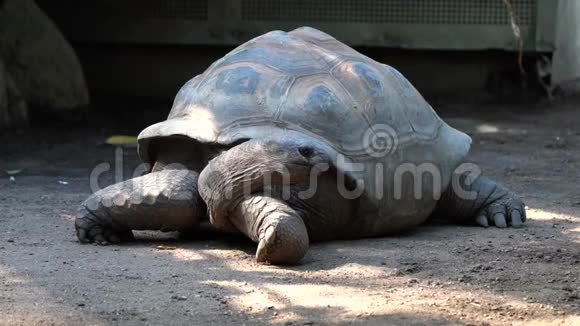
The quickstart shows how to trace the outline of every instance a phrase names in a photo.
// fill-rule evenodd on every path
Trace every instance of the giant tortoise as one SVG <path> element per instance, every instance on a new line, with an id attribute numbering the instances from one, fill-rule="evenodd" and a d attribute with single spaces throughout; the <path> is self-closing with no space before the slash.
<path id="1" fill-rule="evenodd" d="M 482 176 L 476 165 L 463 163 L 471 144 L 470 137 L 446 124 L 408 81 L 394 68 L 370 59 L 319 30 L 303 27 L 290 32 L 274 31 L 255 38 L 236 48 L 183 86 L 177 95 L 167 120 L 148 127 L 138 137 L 140 158 L 151 167 L 149 173 L 108 187 L 94 193 L 83 204 L 75 225 L 80 242 L 115 243 L 133 238 L 131 230 L 188 231 L 207 220 L 219 230 L 241 232 L 258 244 L 256 254 L 257 261 L 278 264 L 295 264 L 304 256 L 311 241 L 383 236 L 408 230 L 435 216 L 461 223 L 501 227 L 520 227 L 526 219 L 524 203 L 508 189 Z"/>

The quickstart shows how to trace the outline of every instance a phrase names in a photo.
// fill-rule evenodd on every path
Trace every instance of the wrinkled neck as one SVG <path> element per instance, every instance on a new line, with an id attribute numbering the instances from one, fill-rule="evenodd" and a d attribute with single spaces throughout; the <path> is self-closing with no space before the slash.
<path id="1" fill-rule="evenodd" d="M 247 152 L 248 148 L 244 148 L 242 144 L 217 157 L 209 163 L 200 176 L 200 193 L 208 205 L 211 221 L 219 227 L 231 228 L 227 221 L 228 215 L 241 201 L 254 193 L 259 192 L 268 187 L 279 187 L 308 181 L 311 167 L 292 164 L 284 161 L 282 157 L 272 157 L 261 151 Z"/>

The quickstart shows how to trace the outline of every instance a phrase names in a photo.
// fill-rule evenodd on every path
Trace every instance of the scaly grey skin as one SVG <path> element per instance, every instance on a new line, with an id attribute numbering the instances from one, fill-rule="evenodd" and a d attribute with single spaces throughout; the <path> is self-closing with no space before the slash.
<path id="1" fill-rule="evenodd" d="M 265 195 L 253 194 L 242 200 L 239 204 L 235 206 L 230 214 L 230 219 L 237 229 L 258 244 L 256 252 L 256 261 L 263 263 L 282 264 L 297 263 L 305 254 L 310 243 L 308 232 L 301 213 L 293 208 L 283 200 Z"/>
<path id="2" fill-rule="evenodd" d="M 197 189 L 197 181 L 200 174 L 196 171 L 202 163 L 196 157 L 196 153 L 188 150 L 190 142 L 183 140 L 173 139 L 168 143 L 160 144 L 159 154 L 151 173 L 115 184 L 96 192 L 83 202 L 80 215 L 75 221 L 75 226 L 78 239 L 83 243 L 89 243 L 93 242 L 103 245 L 125 241 L 133 239 L 132 230 L 186 231 L 196 226 L 206 215 L 206 206 L 199 196 Z"/>
<path id="3" fill-rule="evenodd" d="M 327 168 L 331 163 L 330 157 L 307 142 L 292 139 L 258 139 L 248 141 L 231 149 L 212 160 L 199 176 L 199 193 L 207 204 L 211 223 L 220 229 L 241 231 L 258 244 L 256 258 L 258 262 L 266 262 L 276 264 L 292 264 L 298 262 L 306 252 L 309 244 L 308 231 L 304 223 L 303 215 L 282 198 L 282 194 L 272 191 L 269 195 L 264 194 L 265 186 L 284 187 L 307 183 L 310 178 L 312 171 L 323 165 Z M 303 212 L 307 214 L 317 212 Z"/>
<path id="4" fill-rule="evenodd" d="M 322 150 L 304 139 L 263 139 L 247 141 L 224 152 L 211 161 L 200 175 L 193 170 L 206 163 L 168 143 L 163 145 L 152 173 L 108 187 L 92 195 L 83 205 L 84 215 L 76 220 L 77 235 L 81 242 L 95 242 L 99 244 L 117 243 L 132 238 L 131 230 L 187 230 L 196 226 L 200 219 L 206 218 L 206 202 L 212 224 L 220 229 L 241 232 L 257 243 L 256 261 L 275 264 L 296 264 L 304 256 L 311 241 L 349 238 L 349 223 L 353 222 L 354 202 L 341 197 L 337 189 L 335 170 L 323 171 L 332 164 L 330 157 Z M 433 215 L 462 223 L 477 223 L 485 227 L 492 225 L 499 227 L 520 227 L 526 218 L 524 203 L 509 190 L 484 177 L 472 179 L 466 174 L 458 177 L 461 193 L 451 185 L 443 194 Z M 317 183 L 315 192 L 303 197 L 315 177 Z M 469 199 L 460 194 L 474 192 L 475 196 Z M 178 141 L 175 146 L 188 146 Z M 174 164 L 180 160 L 185 164 Z"/>
<path id="5" fill-rule="evenodd" d="M 452 183 L 442 195 L 432 216 L 445 218 L 455 222 L 464 223 L 476 223 L 484 227 L 495 225 L 496 227 L 503 228 L 510 226 L 517 228 L 522 227 L 526 219 L 525 205 L 521 199 L 508 189 L 492 180 L 481 176 L 474 179 L 467 174 L 455 175 L 452 177 L 458 181 L 455 188 Z M 471 198 L 461 194 L 466 194 L 473 191 L 476 195 Z"/>
<path id="6" fill-rule="evenodd" d="M 306 183 L 301 183 L 290 186 L 289 193 L 285 196 L 283 187 L 274 186 L 263 193 L 254 193 L 245 197 L 235 207 L 229 215 L 229 219 L 236 228 L 255 242 L 259 244 L 256 253 L 256 260 L 260 262 L 278 264 L 293 264 L 298 262 L 305 254 L 310 242 L 336 239 L 346 237 L 353 218 L 353 201 L 343 198 L 338 192 L 336 184 L 336 175 L 331 171 L 320 174 L 317 179 L 316 192 L 307 195 L 310 186 Z"/>
<path id="7" fill-rule="evenodd" d="M 308 172 L 315 164 L 331 162 L 317 147 L 305 146 L 300 141 L 284 140 L 253 140 L 233 148 L 213 160 L 201 174 L 199 180 L 200 195 L 208 205 L 211 223 L 221 228 L 240 231 L 258 244 L 256 255 L 257 261 L 275 264 L 295 264 L 305 255 L 310 241 L 349 238 L 349 223 L 353 222 L 353 202 L 341 197 L 336 186 L 336 176 L 331 172 L 319 175 L 317 189 L 313 196 L 304 199 L 298 194 L 306 189 L 309 181 Z M 473 180 L 466 175 L 457 176 L 461 193 L 450 185 L 442 196 L 433 215 L 463 223 L 475 222 L 486 227 L 490 225 L 520 227 L 525 220 L 525 206 L 517 196 L 507 189 L 484 177 Z M 274 176 L 283 167 L 290 176 L 286 183 L 290 190 L 288 196 L 284 197 L 282 180 Z M 264 180 L 266 175 L 272 175 L 269 192 L 264 192 Z M 460 195 L 469 191 L 474 197 L 467 197 Z"/>

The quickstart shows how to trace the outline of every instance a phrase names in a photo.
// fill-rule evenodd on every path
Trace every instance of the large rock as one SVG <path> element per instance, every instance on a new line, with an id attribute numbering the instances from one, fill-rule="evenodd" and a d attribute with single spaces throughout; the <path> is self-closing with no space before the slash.
<path id="1" fill-rule="evenodd" d="M 32 0 L 0 0 L 0 59 L 4 61 L 6 73 L 13 82 L 28 105 L 32 116 L 35 110 L 41 110 L 49 112 L 64 112 L 89 105 L 89 96 L 81 66 L 77 57 L 72 48 L 50 19 L 46 16 Z"/>
<path id="2" fill-rule="evenodd" d="M 26 125 L 28 121 L 28 117 L 27 106 L 23 98 L 11 77 L 7 74 L 4 66 L 2 60 L 0 60 L 0 128 L 19 126 Z"/>

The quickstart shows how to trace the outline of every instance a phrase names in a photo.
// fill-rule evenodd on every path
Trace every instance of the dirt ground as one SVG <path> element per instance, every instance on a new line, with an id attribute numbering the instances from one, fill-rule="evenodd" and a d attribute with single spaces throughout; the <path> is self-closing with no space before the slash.
<path id="1" fill-rule="evenodd" d="M 450 124 L 473 135 L 474 144 L 470 159 L 480 164 L 487 175 L 500 180 L 522 196 L 528 205 L 529 221 L 524 229 L 489 229 L 431 223 L 399 237 L 313 244 L 301 265 L 283 268 L 259 265 L 252 260 L 256 245 L 241 237 L 202 231 L 188 239 L 181 239 L 174 233 L 139 232 L 137 241 L 126 245 L 102 247 L 78 244 L 74 234 L 73 220 L 77 205 L 89 195 L 89 172 L 100 162 L 114 163 L 115 148 L 100 145 L 106 135 L 137 131 L 151 121 L 140 121 L 126 128 L 127 115 L 106 118 L 89 126 L 72 126 L 37 127 L 0 136 L 0 306 L 0 325 L 32 324 L 53 325 L 67 324 L 100 325 L 116 324 L 187 325 L 193 324 L 236 325 L 273 324 L 294 325 L 343 324 L 410 325 L 476 325 L 547 324 L 580 325 L 580 101 L 566 100 L 551 105 L 543 104 L 525 108 L 504 106 L 446 107 L 442 114 Z M 124 162 L 127 171 L 138 164 L 134 149 L 125 151 Z M 12 182 L 3 170 L 21 169 Z M 113 182 L 111 171 L 102 179 L 102 184 Z"/>

